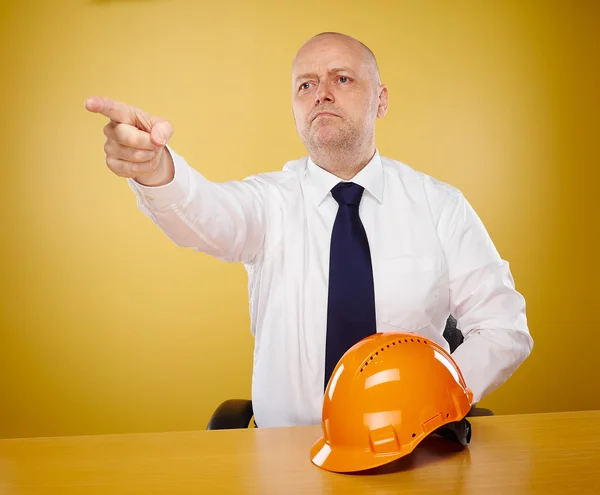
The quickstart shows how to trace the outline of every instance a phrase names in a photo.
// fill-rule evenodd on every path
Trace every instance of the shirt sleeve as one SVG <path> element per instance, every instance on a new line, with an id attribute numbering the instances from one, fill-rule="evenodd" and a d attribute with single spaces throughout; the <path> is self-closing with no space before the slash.
<path id="1" fill-rule="evenodd" d="M 144 186 L 132 179 L 127 180 L 137 197 L 138 208 L 156 224 L 176 245 L 204 252 L 227 261 L 251 262 L 261 250 L 265 235 L 265 217 L 266 185 L 254 176 L 245 180 L 219 183 L 212 182 L 186 163 L 183 157 L 176 154 L 171 148 L 167 147 L 173 159 L 175 170 L 174 179 L 166 185 L 155 187 Z"/>
<path id="2" fill-rule="evenodd" d="M 527 326 L 525 299 L 516 289 L 508 262 L 501 258 L 482 222 L 464 196 L 457 189 L 445 190 L 445 199 L 439 213 L 438 231 L 447 260 L 450 292 L 450 312 L 458 321 L 460 329 L 464 336 L 464 341 L 452 355 L 474 395 L 473 401 L 477 402 L 505 382 L 531 352 L 533 341 Z"/>

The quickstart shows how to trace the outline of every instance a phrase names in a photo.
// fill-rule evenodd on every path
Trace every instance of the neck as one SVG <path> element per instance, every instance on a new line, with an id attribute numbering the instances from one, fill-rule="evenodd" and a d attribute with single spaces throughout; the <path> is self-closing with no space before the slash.
<path id="1" fill-rule="evenodd" d="M 322 148 L 311 150 L 310 156 L 314 163 L 318 165 L 319 167 L 344 180 L 350 180 L 364 168 L 371 160 L 375 153 L 375 144 L 372 142 L 365 146 L 358 145 L 352 148 L 326 149 Z"/>

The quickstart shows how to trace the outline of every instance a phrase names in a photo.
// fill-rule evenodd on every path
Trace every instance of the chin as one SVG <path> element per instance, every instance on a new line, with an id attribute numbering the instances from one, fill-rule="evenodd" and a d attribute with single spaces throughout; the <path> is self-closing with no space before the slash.
<path id="1" fill-rule="evenodd" d="M 311 140 L 316 144 L 320 146 L 334 145 L 342 140 L 342 136 L 338 129 L 331 129 L 324 128 L 317 130 L 313 135 Z"/>

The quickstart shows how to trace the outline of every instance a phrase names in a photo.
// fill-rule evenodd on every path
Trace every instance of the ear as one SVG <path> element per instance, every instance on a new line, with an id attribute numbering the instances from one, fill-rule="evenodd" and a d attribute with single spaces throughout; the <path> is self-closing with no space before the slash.
<path id="1" fill-rule="evenodd" d="M 389 95 L 388 94 L 388 90 L 385 84 L 379 84 L 379 103 L 377 113 L 377 118 L 383 118 L 387 112 Z"/>

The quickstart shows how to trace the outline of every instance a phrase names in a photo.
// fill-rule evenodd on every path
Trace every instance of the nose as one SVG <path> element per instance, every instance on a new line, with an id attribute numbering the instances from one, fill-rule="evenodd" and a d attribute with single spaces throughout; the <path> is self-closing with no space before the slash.
<path id="1" fill-rule="evenodd" d="M 315 107 L 326 102 L 329 103 L 334 103 L 335 99 L 332 92 L 330 91 L 330 87 L 327 82 L 319 83 L 319 86 L 315 95 Z"/>

